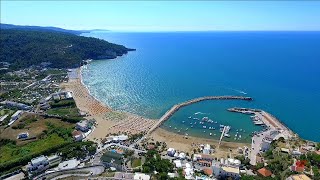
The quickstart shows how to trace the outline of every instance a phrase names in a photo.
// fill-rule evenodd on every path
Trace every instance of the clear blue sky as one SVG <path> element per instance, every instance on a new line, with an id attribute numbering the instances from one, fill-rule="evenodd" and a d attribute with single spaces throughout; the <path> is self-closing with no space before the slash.
<path id="1" fill-rule="evenodd" d="M 181 31 L 232 30 L 232 31 L 243 30 L 320 30 L 320 1 L 245 1 L 241 2 L 237 1 L 205 1 L 201 2 L 189 1 L 158 1 L 152 2 L 148 1 L 128 2 L 122 1 L 118 2 L 106 1 L 86 2 L 88 1 L 5 1 L 1 0 L 1 23 L 25 25 L 54 26 L 70 29 L 103 29 L 129 31 Z"/>

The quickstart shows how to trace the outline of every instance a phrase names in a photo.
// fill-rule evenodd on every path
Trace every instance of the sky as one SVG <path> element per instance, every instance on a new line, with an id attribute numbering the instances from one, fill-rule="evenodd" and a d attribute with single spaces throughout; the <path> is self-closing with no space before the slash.
<path id="1" fill-rule="evenodd" d="M 116 31 L 216 31 L 252 31 L 256 30 L 263 31 L 320 31 L 320 1 L 214 1 L 120 1 L 32 1 L 8 1 L 1 0 L 1 23 L 25 25 L 52 26 L 77 30 L 104 29 Z"/>

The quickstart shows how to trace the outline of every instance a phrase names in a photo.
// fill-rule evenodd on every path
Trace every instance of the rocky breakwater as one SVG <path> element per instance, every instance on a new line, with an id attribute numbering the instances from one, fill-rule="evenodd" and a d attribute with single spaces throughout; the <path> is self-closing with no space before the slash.
<path id="1" fill-rule="evenodd" d="M 210 100 L 241 100 L 250 101 L 254 100 L 250 97 L 238 96 L 206 96 L 204 97 L 203 97 L 192 99 L 188 101 L 178 104 L 175 105 L 170 109 L 159 119 L 157 123 L 155 123 L 153 127 L 151 127 L 149 131 L 146 133 L 148 134 L 152 133 L 154 130 L 160 126 L 167 120 L 176 112 L 181 108 L 189 105 L 203 101 Z"/>

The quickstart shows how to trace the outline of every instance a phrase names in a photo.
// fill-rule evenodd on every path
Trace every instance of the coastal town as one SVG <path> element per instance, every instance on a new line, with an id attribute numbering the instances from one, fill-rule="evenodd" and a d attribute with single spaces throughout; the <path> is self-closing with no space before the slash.
<path id="1" fill-rule="evenodd" d="M 276 179 L 297 180 L 320 179 L 320 144 L 302 139 L 275 117 L 264 110 L 235 107 L 225 110 L 231 113 L 241 113 L 252 117 L 252 123 L 263 128 L 260 132 L 252 132 L 251 143 L 231 142 L 224 141 L 230 131 L 235 131 L 229 126 L 220 125 L 221 129 L 218 139 L 209 139 L 194 137 L 167 131 L 161 127 L 174 113 L 185 106 L 202 101 L 223 101 L 228 100 L 237 101 L 241 100 L 250 101 L 255 97 L 229 96 L 215 96 L 201 97 L 175 105 L 170 109 L 159 119 L 150 119 L 126 112 L 116 111 L 102 103 L 92 96 L 82 81 L 81 72 L 82 67 L 74 69 L 65 69 L 49 68 L 47 63 L 19 70 L 8 71 L 10 64 L 5 62 L 0 62 L 7 72 L 1 76 L 0 104 L 0 179 L 126 179 L 142 180 L 157 179 L 201 179 L 205 180 L 214 179 Z M 207 117 L 197 120 L 200 124 L 209 121 Z"/>

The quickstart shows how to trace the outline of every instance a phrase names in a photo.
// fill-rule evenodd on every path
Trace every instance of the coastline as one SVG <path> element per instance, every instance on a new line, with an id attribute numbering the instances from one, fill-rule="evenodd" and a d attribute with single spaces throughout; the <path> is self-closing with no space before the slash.
<path id="1" fill-rule="evenodd" d="M 82 114 L 86 114 L 85 119 L 95 119 L 97 123 L 95 129 L 85 138 L 89 140 L 98 142 L 106 137 L 110 134 L 115 134 L 120 132 L 130 134 L 137 134 L 142 132 L 146 132 L 157 121 L 150 119 L 144 118 L 136 115 L 125 112 L 116 111 L 111 108 L 103 103 L 93 96 L 83 82 L 82 77 L 82 67 L 73 70 L 77 75 L 69 79 L 69 81 L 60 85 L 62 89 L 72 92 L 75 101 L 77 106 L 82 113 Z"/>
<path id="2" fill-rule="evenodd" d="M 198 149 L 199 145 L 202 144 L 209 144 L 216 147 L 215 152 L 213 155 L 215 155 L 215 157 L 225 157 L 231 154 L 231 155 L 235 156 L 239 154 L 238 153 L 237 151 L 239 147 L 243 149 L 246 147 L 250 147 L 252 145 L 249 143 L 235 142 L 231 142 L 221 141 L 221 143 L 219 146 L 219 141 L 214 139 L 209 139 L 191 136 L 188 136 L 186 139 L 185 136 L 168 131 L 160 127 L 161 128 L 158 128 L 149 135 L 149 138 L 154 139 L 154 141 L 161 141 L 166 142 L 167 146 L 170 147 L 186 152 L 193 153 L 194 149 Z"/>
<path id="3" fill-rule="evenodd" d="M 76 104 L 79 109 L 87 114 L 86 119 L 96 119 L 97 123 L 97 127 L 95 129 L 87 138 L 89 140 L 95 141 L 97 142 L 112 133 L 116 133 L 123 132 L 135 134 L 139 133 L 143 131 L 146 133 L 153 127 L 157 124 L 159 120 L 154 120 L 145 118 L 132 114 L 125 112 L 116 111 L 111 108 L 100 101 L 91 94 L 88 88 L 83 82 L 82 71 L 83 66 L 75 70 L 77 75 L 76 77 L 70 78 L 68 82 L 61 85 L 61 87 L 73 93 Z M 193 151 L 192 146 L 192 142 L 202 143 L 206 143 L 217 146 L 219 141 L 213 139 L 209 139 L 197 137 L 193 137 L 189 136 L 187 140 L 184 136 L 171 132 L 159 127 L 148 135 L 156 141 L 168 142 L 169 145 L 174 145 L 174 147 L 180 147 L 177 149 L 187 151 L 185 152 Z M 233 149 L 243 146 L 247 146 L 250 145 L 246 143 L 228 142 L 222 141 L 220 148 L 224 150 Z M 98 111 L 95 109 L 99 109 Z"/>

